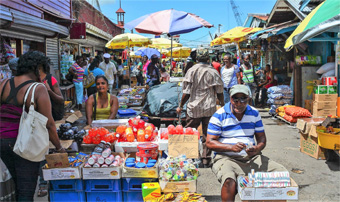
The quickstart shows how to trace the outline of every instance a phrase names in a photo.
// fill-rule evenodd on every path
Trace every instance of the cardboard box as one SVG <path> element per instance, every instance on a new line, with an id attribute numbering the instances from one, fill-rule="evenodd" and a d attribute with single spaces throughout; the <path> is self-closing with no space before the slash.
<path id="1" fill-rule="evenodd" d="M 291 186 L 289 187 L 283 187 L 267 188 L 247 187 L 244 188 L 240 187 L 240 183 L 236 183 L 238 184 L 238 192 L 240 197 L 242 201 L 245 200 L 271 200 L 269 201 L 276 200 L 298 200 L 298 196 L 299 188 L 296 182 L 291 178 Z"/>
<path id="2" fill-rule="evenodd" d="M 324 85 L 316 85 L 318 86 L 314 86 L 314 88 L 313 92 L 316 94 L 328 94 L 328 86 Z"/>
<path id="3" fill-rule="evenodd" d="M 64 168 L 69 167 L 68 154 L 66 153 L 54 153 L 56 154 L 52 154 L 46 155 L 46 159 L 48 167 L 49 168 Z"/>
<path id="4" fill-rule="evenodd" d="M 42 171 L 43 173 L 43 177 L 45 181 L 52 180 L 60 180 L 77 179 L 81 179 L 82 175 L 81 174 L 81 168 L 83 165 L 83 164 L 77 167 L 59 168 L 49 168 L 43 167 Z"/>
<path id="5" fill-rule="evenodd" d="M 187 181 L 170 182 L 168 181 L 159 180 L 159 183 L 162 190 L 162 192 L 167 193 L 185 192 L 189 192 L 193 193 L 197 192 L 197 180 Z"/>
<path id="6" fill-rule="evenodd" d="M 118 166 L 116 167 L 98 168 L 92 168 L 82 167 L 82 178 L 85 179 L 120 179 L 122 176 L 122 166 Z M 113 155 L 120 155 L 121 157 L 125 158 L 124 154 L 122 153 L 113 153 Z"/>
<path id="7" fill-rule="evenodd" d="M 322 109 L 335 109 L 337 106 L 337 102 L 330 102 L 328 101 L 324 102 L 314 101 L 313 104 L 313 109 L 317 110 Z"/>
<path id="8" fill-rule="evenodd" d="M 122 171 L 122 177 L 125 178 L 157 178 L 159 177 L 158 172 L 158 162 L 151 168 L 136 168 L 126 167 L 124 162 L 124 165 Z M 132 157 L 136 157 L 135 154 L 137 153 L 130 153 L 126 158 Z"/>
<path id="9" fill-rule="evenodd" d="M 332 85 L 337 84 L 337 77 L 322 77 L 322 85 Z"/>
<path id="10" fill-rule="evenodd" d="M 335 94 L 313 94 L 313 101 L 324 101 L 335 102 L 337 101 L 337 97 L 339 97 Z"/>
<path id="11" fill-rule="evenodd" d="M 325 153 L 324 155 L 325 150 L 318 145 L 318 138 L 307 134 L 304 134 L 300 133 L 300 152 L 304 153 L 316 159 L 325 159 Z"/>
<path id="12" fill-rule="evenodd" d="M 71 123 L 71 124 L 78 120 L 79 119 L 77 115 L 75 114 L 73 114 L 69 116 L 66 120 L 66 122 Z"/>
<path id="13" fill-rule="evenodd" d="M 311 112 L 312 112 L 313 102 L 313 100 L 305 100 L 305 103 L 304 108 L 310 111 Z"/>
<path id="14" fill-rule="evenodd" d="M 323 85 L 322 82 L 322 80 L 313 80 L 313 85 Z"/>
<path id="15" fill-rule="evenodd" d="M 168 142 L 168 148 L 169 156 L 176 157 L 180 155 L 186 155 L 187 158 L 199 158 L 199 141 L 197 136 L 193 135 L 169 135 Z"/>
<path id="16" fill-rule="evenodd" d="M 316 126 L 322 125 L 320 124 L 326 119 L 324 118 L 301 118 L 297 120 L 297 124 L 296 126 L 299 130 L 299 132 L 305 134 L 309 134 L 313 133 L 312 128 L 315 128 L 315 132 L 316 130 Z"/>
<path id="17" fill-rule="evenodd" d="M 313 106 L 313 113 L 312 111 L 313 116 L 330 116 L 328 115 L 336 116 L 337 112 L 336 108 L 330 109 L 315 109 Z"/>
<path id="18" fill-rule="evenodd" d="M 337 94 L 337 86 L 332 86 L 331 85 L 327 86 L 328 88 L 328 94 Z"/>

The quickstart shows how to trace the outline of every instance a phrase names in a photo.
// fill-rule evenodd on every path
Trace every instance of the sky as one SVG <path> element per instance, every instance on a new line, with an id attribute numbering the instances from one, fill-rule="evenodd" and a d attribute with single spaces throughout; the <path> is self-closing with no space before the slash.
<path id="1" fill-rule="evenodd" d="M 180 35 L 180 42 L 183 46 L 194 47 L 201 44 L 209 44 L 211 40 L 209 31 L 213 37 L 218 31 L 218 25 L 221 23 L 220 32 L 223 33 L 237 26 L 233 11 L 229 0 L 170 0 L 172 1 L 164 0 L 121 0 L 122 9 L 125 11 L 125 24 L 144 15 L 163 10 L 171 9 L 172 8 L 181 11 L 193 13 L 199 16 L 215 26 L 211 28 L 200 28 L 190 33 Z M 234 1 L 241 16 L 242 25 L 247 17 L 247 13 L 270 13 L 276 1 L 277 0 L 234 0 Z M 119 9 L 119 0 L 98 0 L 103 14 L 116 24 L 117 22 L 117 16 L 115 12 Z M 86 0 L 96 7 L 96 0 Z M 140 34 L 150 38 L 154 38 L 154 35 L 148 34 Z M 125 32 L 130 32 L 130 30 L 125 29 Z M 134 29 L 134 33 L 138 33 Z"/>

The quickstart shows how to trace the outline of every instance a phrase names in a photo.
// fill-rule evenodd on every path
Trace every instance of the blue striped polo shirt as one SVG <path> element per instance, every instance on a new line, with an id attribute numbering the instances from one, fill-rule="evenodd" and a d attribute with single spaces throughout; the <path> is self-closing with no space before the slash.
<path id="1" fill-rule="evenodd" d="M 222 143 L 229 144 L 235 144 L 238 142 L 242 142 L 246 144 L 246 145 L 251 144 L 255 145 L 255 132 L 264 132 L 264 129 L 260 114 L 256 109 L 248 105 L 246 109 L 245 114 L 240 122 L 231 111 L 230 107 L 231 103 L 229 102 L 222 108 L 217 111 L 211 118 L 208 127 L 208 134 L 211 135 L 219 136 L 218 141 Z M 220 154 L 225 154 L 231 156 L 247 156 L 245 150 L 238 153 L 234 152 L 224 152 Z"/>

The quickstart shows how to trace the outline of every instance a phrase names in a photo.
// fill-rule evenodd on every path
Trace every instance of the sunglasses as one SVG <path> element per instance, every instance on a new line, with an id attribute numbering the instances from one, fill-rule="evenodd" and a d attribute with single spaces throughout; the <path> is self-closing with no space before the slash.
<path id="1" fill-rule="evenodd" d="M 233 101 L 236 102 L 244 103 L 248 102 L 248 97 L 237 97 L 239 98 L 235 97 L 232 97 Z"/>

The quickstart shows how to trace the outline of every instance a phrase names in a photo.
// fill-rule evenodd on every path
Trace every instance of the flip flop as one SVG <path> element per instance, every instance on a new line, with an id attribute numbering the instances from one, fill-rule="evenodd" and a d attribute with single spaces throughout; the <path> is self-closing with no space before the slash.
<path id="1" fill-rule="evenodd" d="M 47 187 L 47 185 L 40 185 L 37 195 L 38 197 L 42 197 L 47 196 L 48 192 Z"/>

